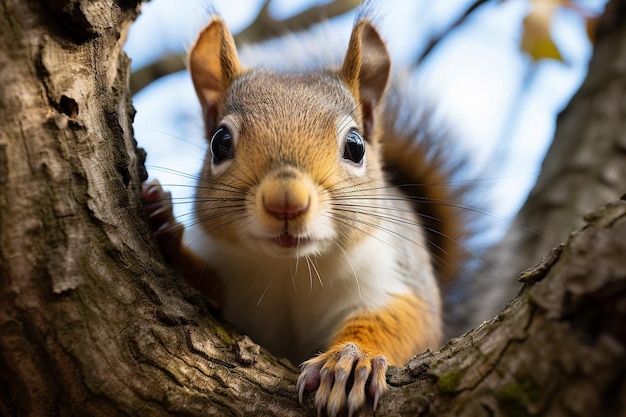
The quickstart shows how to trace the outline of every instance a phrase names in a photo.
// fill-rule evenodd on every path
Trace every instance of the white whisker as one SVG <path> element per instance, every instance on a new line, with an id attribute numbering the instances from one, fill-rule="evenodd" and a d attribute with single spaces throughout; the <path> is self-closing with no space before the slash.
<path id="1" fill-rule="evenodd" d="M 319 271 L 315 264 L 313 259 L 309 259 L 311 258 L 308 256 L 306 257 L 311 261 L 311 265 L 317 277 L 321 287 L 323 287 L 323 282 L 319 273 Z"/>
<path id="2" fill-rule="evenodd" d="M 259 306 L 267 293 L 277 275 L 277 273 L 276 271 L 266 287 L 265 288 L 260 297 L 256 305 Z"/>
<path id="3" fill-rule="evenodd" d="M 358 277 L 355 269 L 350 259 L 350 258 L 343 248 L 337 243 L 336 245 L 341 251 L 348 262 L 349 265 L 353 273 L 354 278 L 357 288 L 359 296 L 359 299 L 362 299 L 362 296 L 361 289 Z"/>
<path id="4" fill-rule="evenodd" d="M 305 260 L 307 264 L 308 271 L 309 277 L 310 290 L 312 293 L 313 288 L 313 284 L 311 268 L 310 261 L 308 255 L 304 255 Z"/>
<path id="5" fill-rule="evenodd" d="M 291 266 L 291 262 L 289 261 L 288 263 L 291 280 L 294 292 L 297 293 L 297 288 L 295 278 L 295 274 Z M 296 264 L 296 270 L 297 268 L 297 262 Z"/>

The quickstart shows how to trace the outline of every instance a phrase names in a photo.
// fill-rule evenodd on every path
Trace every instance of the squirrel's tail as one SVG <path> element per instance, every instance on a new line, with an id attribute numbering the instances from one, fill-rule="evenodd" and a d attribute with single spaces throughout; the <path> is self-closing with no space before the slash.
<path id="1" fill-rule="evenodd" d="M 390 181 L 411 200 L 424 231 L 436 274 L 441 286 L 444 301 L 445 333 L 449 336 L 456 336 L 473 324 L 466 308 L 459 309 L 460 304 L 467 306 L 467 302 L 458 302 L 467 298 L 469 291 L 471 260 L 479 256 L 479 250 L 467 241 L 475 233 L 478 222 L 475 215 L 478 210 L 468 209 L 476 205 L 469 201 L 478 194 L 474 183 L 467 180 L 470 169 L 463 153 L 448 131 L 437 123 L 433 112 L 420 103 L 417 95 L 410 93 L 411 89 L 395 89 L 393 79 L 385 101 L 383 115 L 382 136 L 384 168 Z"/>
<path id="2" fill-rule="evenodd" d="M 476 232 L 470 225 L 476 223 L 472 218 L 474 211 L 468 209 L 470 197 L 475 197 L 476 191 L 470 181 L 466 181 L 468 165 L 462 152 L 443 126 L 437 126 L 433 112 L 421 103 L 416 93 L 406 89 L 407 82 L 399 83 L 392 80 L 385 102 L 381 141 L 383 145 L 383 159 L 389 180 L 412 201 L 427 238 L 428 248 L 432 256 L 435 272 L 442 288 L 448 333 L 453 333 L 465 327 L 454 310 L 458 304 L 457 295 L 467 294 L 468 276 L 460 277 L 461 272 L 466 272 L 476 249 L 469 249 L 468 238 Z M 403 90 L 394 87 L 403 84 Z"/>
<path id="3" fill-rule="evenodd" d="M 389 180 L 411 200 L 427 237 L 429 251 L 433 254 L 435 272 L 441 284 L 446 286 L 456 279 L 468 254 L 464 242 L 470 236 L 468 213 L 465 208 L 469 190 L 468 182 L 459 181 L 459 172 L 465 166 L 462 154 L 448 136 L 448 132 L 437 128 L 431 112 L 418 104 L 406 102 L 415 101 L 415 97 L 407 97 L 405 92 L 396 91 L 392 88 L 386 97 L 382 130 L 383 158 Z"/>

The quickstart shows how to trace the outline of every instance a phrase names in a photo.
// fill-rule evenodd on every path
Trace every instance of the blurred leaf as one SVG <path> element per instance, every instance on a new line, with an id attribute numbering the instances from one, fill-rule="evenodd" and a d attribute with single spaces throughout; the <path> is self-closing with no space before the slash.
<path id="1" fill-rule="evenodd" d="M 554 59 L 562 62 L 564 61 L 558 48 L 552 39 L 550 29 L 553 16 L 560 6 L 565 6 L 571 1 L 567 0 L 531 0 L 529 12 L 523 22 L 523 31 L 520 49 L 529 55 L 534 61 L 538 61 L 542 59 Z"/>
<path id="2" fill-rule="evenodd" d="M 596 17 L 586 18 L 586 30 L 587 36 L 591 43 L 595 45 L 595 36 L 597 25 L 598 27 L 599 18 Z"/>

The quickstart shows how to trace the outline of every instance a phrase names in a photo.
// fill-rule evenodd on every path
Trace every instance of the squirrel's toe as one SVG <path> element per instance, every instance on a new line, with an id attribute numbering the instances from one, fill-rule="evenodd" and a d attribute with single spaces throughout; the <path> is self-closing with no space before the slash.
<path id="1" fill-rule="evenodd" d="M 303 392 L 317 390 L 315 397 L 315 403 L 318 415 L 322 415 L 325 411 L 329 417 L 333 417 L 346 410 L 349 416 L 353 415 L 366 403 L 366 383 L 370 378 L 369 394 L 373 399 L 375 409 L 379 400 L 387 388 L 385 377 L 387 366 L 387 361 L 384 356 L 380 355 L 375 356 L 363 351 L 357 343 L 348 342 L 333 347 L 318 356 L 307 361 L 301 365 L 302 371 L 297 383 L 298 397 L 302 401 Z M 348 387 L 348 382 L 353 375 L 352 387 Z"/>
<path id="2" fill-rule="evenodd" d="M 142 184 L 141 196 L 143 204 L 144 211 L 148 217 L 152 229 L 160 249 L 165 258 L 169 260 L 174 258 L 180 249 L 184 227 L 181 223 L 177 222 L 174 216 L 171 193 L 164 190 L 157 180 Z"/>

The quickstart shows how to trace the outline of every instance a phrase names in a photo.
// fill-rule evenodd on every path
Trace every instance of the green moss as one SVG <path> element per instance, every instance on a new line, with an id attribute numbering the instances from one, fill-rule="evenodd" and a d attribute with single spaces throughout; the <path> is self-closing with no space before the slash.
<path id="1" fill-rule="evenodd" d="M 456 390 L 458 385 L 461 378 L 461 373 L 457 371 L 454 371 L 447 373 L 440 376 L 437 384 L 440 390 L 444 393 L 454 393 Z"/>
<path id="2" fill-rule="evenodd" d="M 234 342 L 227 330 L 221 325 L 217 322 L 213 321 L 212 323 L 213 325 L 212 327 L 219 339 L 228 345 L 232 345 Z"/>
<path id="3" fill-rule="evenodd" d="M 541 388 L 530 378 L 521 378 L 521 379 L 506 385 L 497 393 L 498 397 L 505 410 L 507 415 L 514 416 L 518 416 L 527 415 L 529 408 L 531 408 L 539 402 L 541 398 Z"/>

